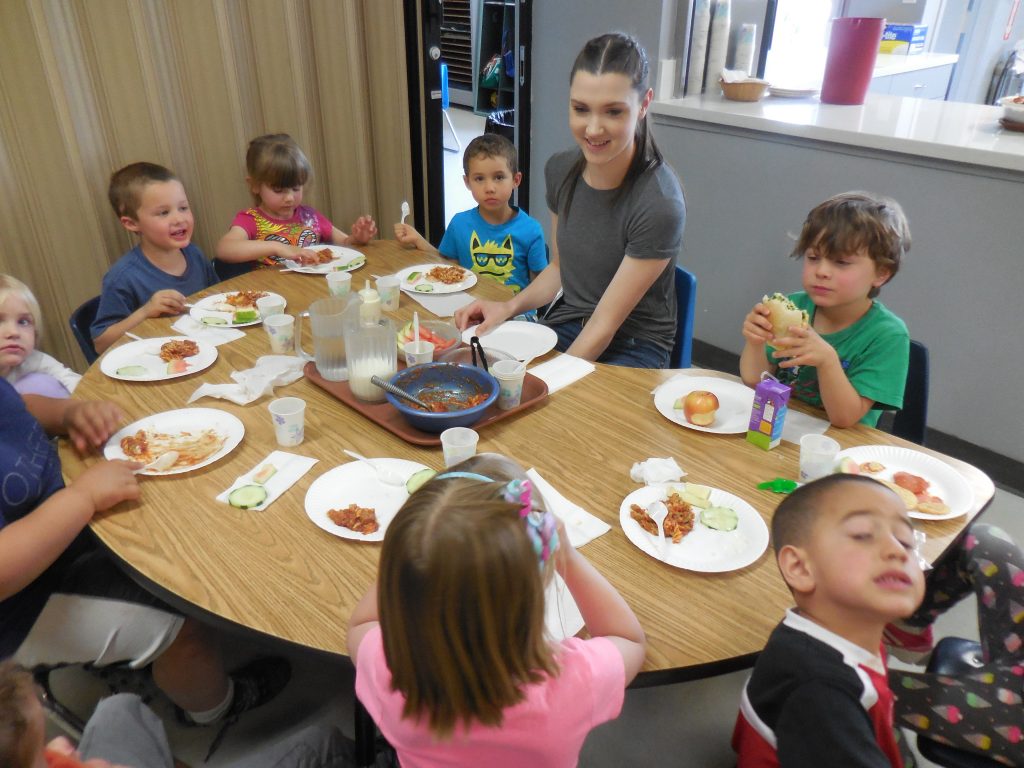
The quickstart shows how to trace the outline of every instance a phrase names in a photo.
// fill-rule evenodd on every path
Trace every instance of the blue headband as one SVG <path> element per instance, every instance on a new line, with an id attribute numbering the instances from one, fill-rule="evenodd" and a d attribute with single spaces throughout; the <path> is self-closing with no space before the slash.
<path id="1" fill-rule="evenodd" d="M 528 479 L 515 479 L 508 482 L 502 489 L 501 493 L 504 500 L 519 506 L 519 515 L 527 524 L 526 531 L 542 566 L 558 548 L 559 542 L 556 519 L 551 512 L 535 509 L 532 504 L 532 485 Z M 460 478 L 492 483 L 496 481 L 479 473 L 456 471 L 447 472 L 437 476 L 437 480 Z"/>

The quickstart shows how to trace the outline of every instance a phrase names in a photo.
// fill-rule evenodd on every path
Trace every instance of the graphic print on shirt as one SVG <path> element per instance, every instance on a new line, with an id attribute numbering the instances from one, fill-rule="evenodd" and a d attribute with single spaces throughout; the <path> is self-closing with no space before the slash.
<path id="1" fill-rule="evenodd" d="M 475 229 L 471 234 L 470 249 L 473 262 L 472 269 L 475 273 L 489 276 L 504 284 L 508 284 L 512 276 L 513 270 L 514 247 L 511 233 L 505 236 L 500 245 L 492 239 L 482 243 Z M 514 286 L 514 290 L 518 291 L 518 286 Z"/>
<path id="2" fill-rule="evenodd" d="M 318 244 L 319 240 L 315 228 L 316 223 L 312 218 L 299 222 L 290 222 L 286 223 L 269 220 L 263 213 L 256 208 L 252 208 L 246 212 L 253 217 L 256 227 L 257 235 L 256 240 L 277 241 L 303 248 Z"/>

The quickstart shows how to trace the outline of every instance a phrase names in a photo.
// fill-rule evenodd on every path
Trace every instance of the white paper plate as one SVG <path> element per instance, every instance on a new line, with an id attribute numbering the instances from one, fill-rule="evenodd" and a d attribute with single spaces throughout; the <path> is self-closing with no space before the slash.
<path id="1" fill-rule="evenodd" d="M 312 483 L 306 495 L 304 505 L 306 513 L 312 522 L 327 532 L 340 537 L 368 542 L 382 541 L 388 525 L 409 496 L 404 487 L 385 484 L 378 479 L 374 468 L 361 461 L 352 461 L 325 472 Z M 338 525 L 331 521 L 327 514 L 330 509 L 344 509 L 351 504 L 374 509 L 379 525 L 377 532 L 364 535 Z M 391 458 L 374 458 L 372 461 L 407 478 L 427 466 L 416 462 Z"/>
<path id="2" fill-rule="evenodd" d="M 243 423 L 236 417 L 228 412 L 212 408 L 187 408 L 150 415 L 125 427 L 112 436 L 104 447 L 104 456 L 108 459 L 127 459 L 119 444 L 122 439 L 141 430 L 171 434 L 179 434 L 183 432 L 199 432 L 210 428 L 226 439 L 220 449 L 203 461 L 192 466 L 175 468 L 165 471 L 144 470 L 138 474 L 159 476 L 185 473 L 210 465 L 229 453 L 240 443 L 245 431 Z"/>
<path id="3" fill-rule="evenodd" d="M 807 98 L 817 96 L 821 89 L 814 88 L 805 88 L 801 89 L 785 88 L 769 86 L 769 94 L 773 96 L 785 98 Z"/>
<path id="4" fill-rule="evenodd" d="M 324 275 L 330 272 L 341 271 L 351 272 L 365 265 L 367 256 L 356 250 L 341 246 L 326 244 L 317 244 L 319 245 L 308 246 L 307 250 L 316 252 L 327 249 L 332 252 L 333 260 L 322 264 L 310 265 L 303 265 L 294 261 L 286 261 L 288 271 L 306 274 Z"/>
<path id="5" fill-rule="evenodd" d="M 224 327 L 243 327 L 255 325 L 262 322 L 262 318 L 259 317 L 255 320 L 243 323 L 233 323 L 233 313 L 215 310 L 218 305 L 223 304 L 228 293 L 219 293 L 199 299 L 190 310 L 190 316 L 198 322 L 202 322 L 204 317 L 218 317 L 227 321 L 225 325 L 212 325 L 213 328 Z M 271 292 L 266 292 L 267 296 L 277 298 L 287 306 L 286 299 L 281 295 Z"/>
<path id="6" fill-rule="evenodd" d="M 729 532 L 718 531 L 700 524 L 700 510 L 694 506 L 695 521 L 693 530 L 676 545 L 669 538 L 664 548 L 664 556 L 660 556 L 658 537 L 648 533 L 630 516 L 630 505 L 637 504 L 643 508 L 657 500 L 665 500 L 673 484 L 647 486 L 630 493 L 620 505 L 620 524 L 627 538 L 636 546 L 648 555 L 677 568 L 701 572 L 722 572 L 740 569 L 753 563 L 766 551 L 769 541 L 769 531 L 763 519 L 752 506 L 742 499 L 719 489 L 711 489 L 710 500 L 713 505 L 731 507 L 739 515 L 737 528 Z"/>
<path id="7" fill-rule="evenodd" d="M 521 361 L 529 361 L 548 352 L 556 346 L 558 338 L 554 330 L 539 323 L 524 321 L 506 321 L 486 334 L 479 337 L 481 345 L 486 349 L 492 349 L 504 352 Z M 463 332 L 462 339 L 468 345 L 472 337 L 477 334 L 477 326 L 473 326 Z"/>
<path id="8" fill-rule="evenodd" d="M 870 445 L 853 447 L 842 451 L 837 455 L 837 461 L 846 456 L 859 464 L 874 460 L 885 466 L 885 470 L 874 474 L 864 473 L 865 476 L 891 481 L 894 473 L 904 471 L 920 476 L 929 482 L 929 493 L 942 499 L 951 511 L 946 515 L 932 515 L 914 510 L 908 511 L 909 517 L 925 520 L 946 520 L 964 515 L 972 508 L 974 497 L 971 488 L 963 476 L 948 464 L 925 453 L 897 446 Z"/>
<path id="9" fill-rule="evenodd" d="M 460 283 L 448 284 L 428 280 L 425 275 L 436 266 L 459 266 L 455 261 L 445 263 L 439 264 L 435 263 L 417 265 L 400 270 L 397 274 L 400 280 L 400 288 L 405 291 L 418 294 L 424 292 L 414 290 L 418 286 L 430 285 L 433 290 L 425 292 L 427 295 L 453 293 L 467 290 L 477 283 L 477 275 L 470 270 L 460 267 L 464 273 L 464 278 Z M 420 273 L 418 277 L 410 281 L 408 277 L 414 273 Z"/>
<path id="10" fill-rule="evenodd" d="M 108 351 L 101 360 L 101 371 L 110 378 L 128 381 L 161 381 L 190 375 L 210 367 L 218 358 L 218 351 L 215 345 L 184 336 L 174 336 L 140 340 L 119 346 Z M 196 342 L 199 350 L 197 354 L 184 359 L 188 366 L 187 370 L 177 373 L 167 373 L 168 364 L 159 357 L 160 346 L 171 340 L 190 340 Z M 145 373 L 136 376 L 122 375 L 118 374 L 117 370 L 134 365 L 145 368 Z"/>
<path id="11" fill-rule="evenodd" d="M 669 420 L 694 430 L 722 434 L 733 434 L 747 432 L 753 401 L 754 391 L 739 382 L 721 378 L 697 376 L 688 376 L 662 384 L 655 392 L 654 401 L 656 409 Z M 719 398 L 719 408 L 714 422 L 709 426 L 694 425 L 687 421 L 682 410 L 673 408 L 675 401 L 696 390 L 705 390 L 713 393 Z"/>

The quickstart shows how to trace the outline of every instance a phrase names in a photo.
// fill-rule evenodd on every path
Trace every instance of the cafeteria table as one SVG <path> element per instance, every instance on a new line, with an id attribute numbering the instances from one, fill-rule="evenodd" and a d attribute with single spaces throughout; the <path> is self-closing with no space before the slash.
<path id="1" fill-rule="evenodd" d="M 611 530 L 580 549 L 633 607 L 646 633 L 649 650 L 637 686 L 683 681 L 749 666 L 791 601 L 769 549 L 749 567 L 723 573 L 700 573 L 670 567 L 645 554 L 627 540 L 618 522 L 622 499 L 639 486 L 628 476 L 632 463 L 651 457 L 674 457 L 688 473 L 686 480 L 725 490 L 749 502 L 767 522 L 780 496 L 755 488 L 759 481 L 798 475 L 798 447 L 786 441 L 768 452 L 751 445 L 742 434 L 721 435 L 691 430 L 662 417 L 654 407 L 652 389 L 679 372 L 596 365 L 596 371 L 515 415 L 481 428 L 479 450 L 503 453 L 536 470 L 566 497 L 611 525 Z M 304 494 L 319 474 L 348 461 L 343 448 L 369 456 L 405 458 L 442 469 L 441 448 L 415 446 L 385 431 L 304 378 L 276 390 L 275 396 L 299 396 L 307 402 L 305 442 L 289 451 L 319 459 L 315 467 L 263 512 L 245 511 L 216 501 L 214 497 L 277 448 L 265 398 L 245 406 L 206 397 L 193 404 L 231 412 L 245 424 L 245 437 L 235 450 L 212 465 L 179 475 L 141 478 L 142 498 L 97 515 L 91 529 L 133 577 L 184 611 L 216 623 L 225 622 L 324 653 L 345 655 L 348 615 L 375 575 L 381 545 L 336 537 L 314 525 L 304 511 Z M 113 400 L 123 408 L 129 422 L 153 413 L 182 408 L 199 383 L 230 383 L 229 373 L 248 368 L 270 348 L 262 327 L 247 327 L 245 338 L 219 346 L 218 361 L 201 373 L 157 384 L 110 379 L 94 363 L 75 392 L 75 398 Z M 865 426 L 827 431 L 845 448 L 860 445 L 899 445 L 925 452 L 955 468 L 967 480 L 973 496 L 969 513 L 955 519 L 917 523 L 927 536 L 924 552 L 930 560 L 946 549 L 993 497 L 993 483 L 976 467 Z M 197 294 L 201 296 L 228 290 L 263 289 L 282 294 L 292 315 L 328 293 L 324 277 L 260 269 Z M 376 241 L 362 248 L 368 263 L 353 273 L 353 289 L 370 276 L 433 260 L 390 241 Z M 60 449 L 65 475 L 72 481 L 94 458 L 82 458 L 63 440 Z M 143 337 L 173 335 L 171 317 L 148 320 L 134 330 Z M 469 291 L 476 297 L 501 299 L 506 288 L 483 279 Z M 394 319 L 405 323 L 417 308 L 424 319 L 430 315 L 404 293 Z M 733 376 L 706 370 L 694 373 L 736 380 Z"/>

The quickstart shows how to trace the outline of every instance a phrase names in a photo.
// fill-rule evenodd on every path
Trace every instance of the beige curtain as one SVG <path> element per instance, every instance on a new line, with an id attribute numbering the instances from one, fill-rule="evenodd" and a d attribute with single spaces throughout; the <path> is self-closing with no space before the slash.
<path id="1" fill-rule="evenodd" d="M 132 161 L 147 160 L 167 165 L 181 176 L 196 214 L 195 242 L 208 256 L 238 210 L 250 203 L 244 183 L 244 153 L 249 138 L 278 130 L 292 134 L 309 157 L 315 173 L 305 198 L 347 231 L 358 214 L 373 214 L 386 237 L 412 187 L 401 0 L 1 0 L 0 5 L 0 204 L 5 212 L 5 234 L 0 245 L 0 269 L 30 284 L 42 305 L 45 324 L 43 349 L 81 370 L 85 363 L 66 322 L 73 308 L 99 292 L 102 274 L 133 243 L 118 223 L 105 197 L 110 172 Z"/>

